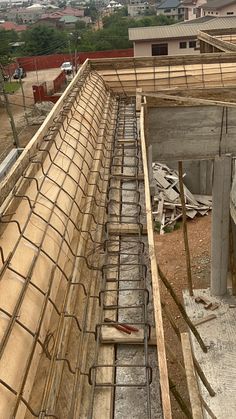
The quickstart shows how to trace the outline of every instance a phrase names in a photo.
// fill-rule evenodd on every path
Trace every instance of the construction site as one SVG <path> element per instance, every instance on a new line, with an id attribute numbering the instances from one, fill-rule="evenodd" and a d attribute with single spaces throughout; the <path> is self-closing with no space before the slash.
<path id="1" fill-rule="evenodd" d="M 1 181 L 0 292 L 0 418 L 115 419 L 133 418 L 138 419 L 203 418 L 234 419 L 236 410 L 236 370 L 233 363 L 236 350 L 236 266 L 236 184 L 234 176 L 234 156 L 236 152 L 236 55 L 234 38 L 200 34 L 201 55 L 86 60 L 34 136 Z M 175 219 L 181 219 L 187 286 L 181 290 L 181 299 L 176 293 L 175 286 L 159 264 L 158 236 L 154 236 L 155 216 L 159 221 L 160 232 Z M 204 289 L 193 286 L 187 217 L 205 216 L 211 210 L 211 236 L 210 281 Z M 183 395 L 171 373 L 171 363 L 175 363 L 180 380 L 185 383 L 188 395 Z M 185 326 L 181 331 L 165 297 L 167 292 Z M 167 343 L 165 326 L 167 322 L 177 338 L 176 344 Z M 164 189 L 159 197 L 156 181 Z M 178 416 L 173 408 L 173 403 L 177 403 L 179 410 Z M 163 192 L 167 198 L 163 203 Z"/>

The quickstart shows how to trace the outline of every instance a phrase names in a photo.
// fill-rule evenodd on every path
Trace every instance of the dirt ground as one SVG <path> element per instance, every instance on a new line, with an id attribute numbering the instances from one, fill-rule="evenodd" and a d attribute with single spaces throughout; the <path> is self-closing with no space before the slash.
<path id="1" fill-rule="evenodd" d="M 186 265 L 182 225 L 180 229 L 164 235 L 155 234 L 155 244 L 158 263 L 175 290 L 177 294 L 183 302 L 182 294 L 182 290 L 187 288 L 187 282 Z M 210 280 L 210 245 L 211 223 L 211 215 L 202 217 L 198 217 L 188 222 L 188 233 L 191 256 L 192 273 L 194 288 L 205 288 L 209 286 Z M 176 388 L 187 403 L 189 403 L 184 377 L 178 365 L 168 355 L 168 369 L 173 382 L 176 384 Z M 182 359 L 181 345 L 168 320 L 164 316 L 164 328 L 166 341 L 178 359 Z M 161 286 L 162 301 L 166 303 L 169 311 L 175 319 L 177 325 L 181 332 L 187 329 L 174 302 L 164 287 L 165 286 Z M 183 419 L 185 416 L 173 398 L 173 419 Z"/>
<path id="2" fill-rule="evenodd" d="M 20 146 L 24 147 L 32 137 L 35 133 L 39 127 L 38 125 L 27 127 L 22 126 L 20 123 L 24 114 L 22 92 L 20 88 L 16 93 L 8 95 L 9 101 L 19 136 L 20 142 Z M 26 104 L 28 111 L 34 105 L 32 85 L 46 81 L 47 83 L 48 89 L 52 89 L 52 82 L 57 76 L 61 72 L 60 68 L 54 68 L 56 69 L 41 70 L 37 72 L 28 72 L 27 77 L 22 80 L 25 97 Z M 5 107 L 0 106 L 0 162 L 5 158 L 8 153 L 13 147 L 13 139 L 12 132 L 8 116 L 6 112 Z"/>

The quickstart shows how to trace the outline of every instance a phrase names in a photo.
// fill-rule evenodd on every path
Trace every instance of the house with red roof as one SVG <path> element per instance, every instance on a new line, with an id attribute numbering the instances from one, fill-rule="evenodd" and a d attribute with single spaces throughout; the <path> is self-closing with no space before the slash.
<path id="1" fill-rule="evenodd" d="M 13 30 L 19 33 L 24 31 L 28 28 L 27 27 L 26 25 L 19 25 L 13 22 L 7 21 L 5 22 L 0 24 L 0 29 L 9 30 Z"/>

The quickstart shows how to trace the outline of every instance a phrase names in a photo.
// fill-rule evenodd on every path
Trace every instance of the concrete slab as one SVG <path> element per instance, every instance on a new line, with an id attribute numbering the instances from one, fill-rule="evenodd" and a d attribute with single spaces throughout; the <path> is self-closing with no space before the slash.
<path id="1" fill-rule="evenodd" d="M 194 298 L 189 296 L 187 291 L 184 292 L 184 301 L 187 312 L 191 319 L 194 321 L 213 313 L 218 317 L 210 321 L 197 326 L 198 331 L 206 344 L 209 348 L 206 354 L 202 351 L 193 335 L 192 337 L 193 347 L 195 355 L 212 387 L 217 392 L 215 397 L 210 397 L 201 383 L 201 387 L 202 395 L 209 406 L 218 419 L 232 419 L 236 417 L 236 318 L 236 308 L 230 308 L 230 305 L 236 305 L 236 298 L 230 295 L 222 297 L 212 297 L 209 289 L 193 291 L 195 296 L 204 296 L 212 302 L 216 302 L 220 304 L 219 308 L 213 311 L 204 309 L 203 305 L 195 303 Z M 210 418 L 207 414 L 205 418 Z"/>

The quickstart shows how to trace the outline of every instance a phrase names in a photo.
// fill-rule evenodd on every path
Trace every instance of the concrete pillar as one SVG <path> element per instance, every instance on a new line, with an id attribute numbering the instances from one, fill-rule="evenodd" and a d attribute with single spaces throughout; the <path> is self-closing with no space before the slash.
<path id="1" fill-rule="evenodd" d="M 232 160 L 230 155 L 225 155 L 227 156 L 215 158 L 213 174 L 213 199 L 211 245 L 211 293 L 218 296 L 223 295 L 227 292 L 227 280 L 229 251 L 229 223 L 230 201 L 231 177 L 231 170 Z"/>

